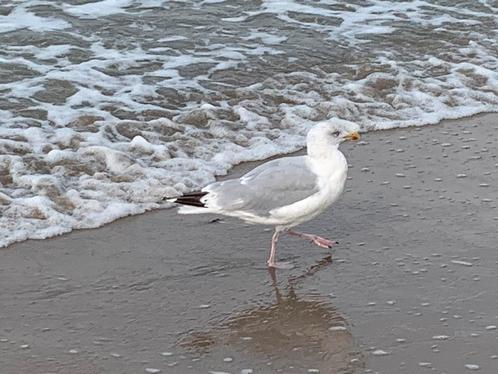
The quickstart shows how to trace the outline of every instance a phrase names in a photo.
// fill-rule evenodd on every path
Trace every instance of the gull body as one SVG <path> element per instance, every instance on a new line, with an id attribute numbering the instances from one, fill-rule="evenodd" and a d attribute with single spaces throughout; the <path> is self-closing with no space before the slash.
<path id="1" fill-rule="evenodd" d="M 307 155 L 281 158 L 266 162 L 238 178 L 212 183 L 198 191 L 167 200 L 183 205 L 178 212 L 182 214 L 214 213 L 239 218 L 249 223 L 275 226 L 275 231 L 272 238 L 270 256 L 267 263 L 271 267 L 282 267 L 286 265 L 275 262 L 276 252 L 276 245 L 279 235 L 284 232 L 310 240 L 321 247 L 330 248 L 335 242 L 315 235 L 301 233 L 291 230 L 293 227 L 316 217 L 336 201 L 343 191 L 347 175 L 348 166 L 346 159 L 338 147 L 343 140 L 359 140 L 358 126 L 351 122 L 338 119 L 333 119 L 316 124 L 307 134 Z"/>

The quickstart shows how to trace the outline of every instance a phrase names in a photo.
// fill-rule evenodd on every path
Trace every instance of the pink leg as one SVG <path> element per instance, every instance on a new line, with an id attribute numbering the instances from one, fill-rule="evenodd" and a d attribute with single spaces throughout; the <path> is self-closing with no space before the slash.
<path id="1" fill-rule="evenodd" d="M 321 237 L 316 235 L 303 233 L 294 231 L 293 230 L 289 230 L 286 232 L 290 235 L 297 236 L 311 241 L 318 246 L 324 248 L 331 248 L 335 244 L 339 244 L 335 241 L 332 241 Z"/>
<path id="2" fill-rule="evenodd" d="M 281 230 L 275 229 L 275 231 L 272 237 L 271 244 L 271 248 L 269 257 L 267 263 L 270 268 L 286 269 L 290 269 L 293 267 L 291 263 L 285 262 L 277 262 L 276 259 L 276 247 Z"/>
<path id="3" fill-rule="evenodd" d="M 271 248 L 269 257 L 267 262 L 269 267 L 275 267 L 276 263 L 275 259 L 276 257 L 276 245 L 278 241 L 278 236 L 279 238 L 280 232 L 276 230 L 275 231 L 272 237 L 271 244 Z"/>

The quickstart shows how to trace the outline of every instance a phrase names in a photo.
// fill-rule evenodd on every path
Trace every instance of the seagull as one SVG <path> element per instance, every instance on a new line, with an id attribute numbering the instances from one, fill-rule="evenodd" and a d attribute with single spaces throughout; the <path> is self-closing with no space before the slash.
<path id="1" fill-rule="evenodd" d="M 339 149 L 339 144 L 346 140 L 358 140 L 360 137 L 358 132 L 359 126 L 352 122 L 340 119 L 332 119 L 315 124 L 306 135 L 307 154 L 302 156 L 283 157 L 269 161 L 258 166 L 241 177 L 212 183 L 198 191 L 171 198 L 166 198 L 167 201 L 182 205 L 177 213 L 186 214 L 212 213 L 241 219 L 249 223 L 275 226 L 271 241 L 270 252 L 267 263 L 270 268 L 289 268 L 289 263 L 276 262 L 276 249 L 279 236 L 284 233 L 308 240 L 321 248 L 331 248 L 336 242 L 316 235 L 293 231 L 294 227 L 318 216 L 337 200 L 343 191 L 347 175 L 348 165 L 345 157 Z"/>

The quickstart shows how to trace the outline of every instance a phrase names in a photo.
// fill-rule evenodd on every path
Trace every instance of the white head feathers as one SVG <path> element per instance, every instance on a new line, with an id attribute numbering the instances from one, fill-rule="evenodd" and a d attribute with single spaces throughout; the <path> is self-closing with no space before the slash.
<path id="1" fill-rule="evenodd" d="M 355 140 L 359 139 L 359 126 L 355 123 L 348 121 L 334 118 L 326 121 L 321 122 L 314 126 L 307 134 L 307 140 L 308 156 L 315 158 L 328 157 L 331 153 L 338 148 L 339 144 L 346 140 Z"/>

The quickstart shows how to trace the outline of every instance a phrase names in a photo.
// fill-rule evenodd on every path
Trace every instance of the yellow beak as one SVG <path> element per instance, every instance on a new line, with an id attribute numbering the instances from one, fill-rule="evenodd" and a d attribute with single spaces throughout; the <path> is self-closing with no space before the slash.
<path id="1" fill-rule="evenodd" d="M 360 139 L 360 136 L 358 132 L 356 131 L 354 131 L 349 133 L 344 137 L 349 140 L 356 141 Z"/>

